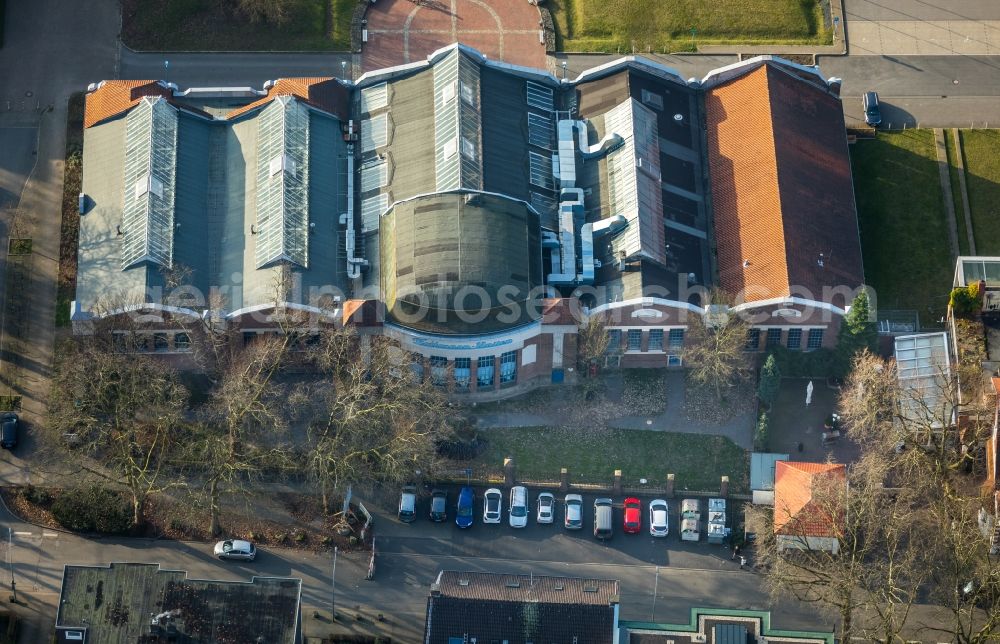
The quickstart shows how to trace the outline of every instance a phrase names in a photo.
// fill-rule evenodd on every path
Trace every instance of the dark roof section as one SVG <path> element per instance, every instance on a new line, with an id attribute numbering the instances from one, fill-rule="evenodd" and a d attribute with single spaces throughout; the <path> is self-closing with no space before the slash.
<path id="1" fill-rule="evenodd" d="M 710 171 L 721 287 L 734 294 L 742 293 L 748 302 L 792 295 L 824 300 L 822 287 L 844 285 L 854 289 L 863 282 L 859 234 L 841 100 L 831 92 L 790 73 L 782 63 L 765 60 L 754 70 L 710 89 L 706 95 Z"/>
<path id="2" fill-rule="evenodd" d="M 390 318 L 402 325 L 431 333 L 478 334 L 519 326 L 538 318 L 542 279 L 539 217 L 525 203 L 503 197 L 478 193 L 453 192 L 428 195 L 397 203 L 380 221 L 381 292 Z M 463 307 L 469 316 L 457 315 L 456 296 L 464 296 Z"/>
<path id="3" fill-rule="evenodd" d="M 249 582 L 232 582 L 188 579 L 185 571 L 161 570 L 159 564 L 113 563 L 106 567 L 69 565 L 65 567 L 56 624 L 57 630 L 78 627 L 86 631 L 88 644 L 132 644 L 161 641 L 157 636 L 177 633 L 182 641 L 213 642 L 220 644 L 234 644 L 258 641 L 258 637 L 272 644 L 294 644 L 299 636 L 301 579 L 255 577 Z"/>
<path id="4" fill-rule="evenodd" d="M 480 70 L 480 87 L 481 99 L 483 187 L 485 191 L 496 192 L 529 201 L 528 159 L 526 85 L 524 79 L 484 66 Z M 532 148 L 535 152 L 544 153 L 542 148 Z"/>
<path id="5" fill-rule="evenodd" d="M 528 642 L 575 642 L 579 644 L 611 644 L 615 627 L 615 606 L 618 602 L 618 581 L 612 580 L 495 574 L 491 573 L 442 571 L 433 585 L 428 599 L 424 643 L 429 644 L 447 644 L 452 636 L 482 642 L 507 640 L 510 644 L 524 644 Z"/>

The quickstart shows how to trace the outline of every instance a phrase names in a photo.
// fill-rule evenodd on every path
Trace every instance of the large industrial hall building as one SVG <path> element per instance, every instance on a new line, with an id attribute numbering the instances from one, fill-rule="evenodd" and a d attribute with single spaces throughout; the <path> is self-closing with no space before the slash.
<path id="1" fill-rule="evenodd" d="M 157 315 L 216 319 L 248 336 L 275 331 L 268 315 L 278 306 L 298 308 L 326 321 L 393 338 L 413 355 L 415 373 L 476 397 L 498 397 L 538 384 L 573 378 L 579 323 L 600 315 L 610 333 L 607 361 L 612 366 L 681 366 L 686 329 L 697 318 L 739 314 L 752 321 L 748 351 L 779 345 L 801 351 L 834 345 L 841 318 L 864 277 L 839 79 L 823 79 L 818 69 L 764 56 L 724 67 L 697 81 L 639 56 L 623 58 L 568 79 L 491 60 L 457 43 L 433 53 L 426 61 L 370 72 L 353 81 L 331 78 L 280 79 L 252 88 L 179 88 L 163 81 L 106 81 L 92 85 L 86 99 L 77 293 L 71 317 L 81 333 L 91 321 L 141 311 L 150 351 L 173 353 L 188 350 L 189 338 L 169 325 L 157 328 Z M 708 306 L 708 289 L 725 291 L 731 304 Z"/>

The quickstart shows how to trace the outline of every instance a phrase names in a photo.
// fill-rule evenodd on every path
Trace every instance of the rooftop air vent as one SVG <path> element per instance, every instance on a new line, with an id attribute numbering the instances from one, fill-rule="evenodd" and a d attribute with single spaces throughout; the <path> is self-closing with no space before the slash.
<path id="1" fill-rule="evenodd" d="M 677 113 L 673 116 L 674 121 L 679 124 L 683 122 L 684 118 L 683 114 Z"/>
<path id="2" fill-rule="evenodd" d="M 583 587 L 583 592 L 593 593 L 597 593 L 599 591 L 598 590 L 597 586 L 593 585 L 588 585 Z"/>
<path id="3" fill-rule="evenodd" d="M 510 580 L 505 583 L 506 588 L 518 588 L 521 586 L 520 585 L 519 581 L 515 580 Z"/>
<path id="4" fill-rule="evenodd" d="M 460 579 L 457 583 L 461 586 L 469 586 L 470 582 L 468 579 Z"/>

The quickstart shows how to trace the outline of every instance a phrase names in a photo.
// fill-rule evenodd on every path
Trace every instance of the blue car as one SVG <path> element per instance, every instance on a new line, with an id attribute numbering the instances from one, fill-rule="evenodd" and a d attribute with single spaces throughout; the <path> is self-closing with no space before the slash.
<path id="1" fill-rule="evenodd" d="M 460 528 L 468 528 L 472 526 L 474 519 L 474 514 L 473 510 L 474 504 L 474 493 L 471 487 L 466 486 L 462 488 L 458 497 L 455 524 Z"/>

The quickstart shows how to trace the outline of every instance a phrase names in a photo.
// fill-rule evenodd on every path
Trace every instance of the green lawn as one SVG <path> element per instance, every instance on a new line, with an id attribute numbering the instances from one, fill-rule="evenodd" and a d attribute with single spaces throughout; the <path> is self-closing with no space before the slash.
<path id="1" fill-rule="evenodd" d="M 567 51 L 643 52 L 650 50 L 657 52 L 692 50 L 698 45 L 724 43 L 763 44 L 772 43 L 829 43 L 832 35 L 824 26 L 823 13 L 818 0 L 716 0 L 710 3 L 703 0 L 551 0 L 548 4 L 556 26 L 558 48 Z"/>
<path id="2" fill-rule="evenodd" d="M 978 255 L 1000 255 L 1000 130 L 961 130 L 960 134 L 964 153 L 967 186 L 975 240 Z"/>
<path id="3" fill-rule="evenodd" d="M 350 47 L 350 22 L 357 0 L 289 0 L 288 21 L 280 26 L 263 23 L 252 23 L 236 9 L 236 0 L 123 0 L 123 40 L 126 45 L 139 51 L 183 51 L 187 50 L 238 51 L 348 51 Z"/>
<path id="4" fill-rule="evenodd" d="M 514 457 L 519 478 L 534 481 L 558 481 L 561 467 L 569 468 L 572 482 L 582 483 L 611 484 L 615 468 L 623 470 L 623 481 L 628 485 L 637 485 L 640 478 L 646 478 L 651 485 L 663 486 L 668 473 L 674 473 L 676 490 L 712 491 L 718 489 L 721 475 L 729 475 L 732 491 L 745 493 L 748 489 L 748 464 L 746 452 L 727 438 L 716 436 L 633 430 L 576 430 L 569 428 L 538 428 L 492 429 L 481 431 L 480 435 L 489 445 L 474 463 L 479 474 L 501 474 L 504 457 Z"/>
<path id="5" fill-rule="evenodd" d="M 901 132 L 879 132 L 875 140 L 859 140 L 851 148 L 856 198 L 858 207 L 866 281 L 875 289 L 879 309 L 917 309 L 923 326 L 934 326 L 945 313 L 953 270 L 935 151 L 933 131 L 929 130 L 906 130 Z"/>
<path id="6" fill-rule="evenodd" d="M 958 241 L 960 254 L 965 255 L 970 254 L 966 222 L 964 214 L 964 209 L 961 196 L 961 190 L 957 157 L 958 153 L 952 130 L 944 129 L 947 150 L 953 205 L 957 221 Z"/>

